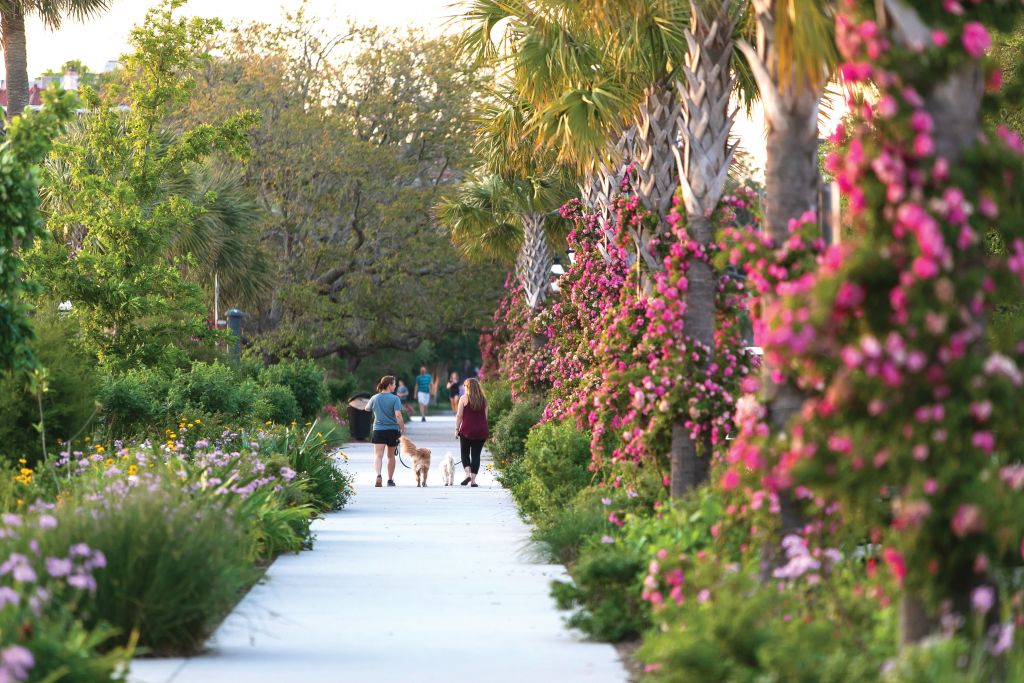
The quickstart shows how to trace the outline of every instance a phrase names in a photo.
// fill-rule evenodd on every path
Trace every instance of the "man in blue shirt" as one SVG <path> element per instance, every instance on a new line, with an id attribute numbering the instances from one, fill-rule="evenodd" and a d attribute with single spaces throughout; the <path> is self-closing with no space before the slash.
<path id="1" fill-rule="evenodd" d="M 421 421 L 425 423 L 425 417 L 426 411 L 431 399 L 432 389 L 432 377 L 427 371 L 426 367 L 420 367 L 420 374 L 416 377 L 415 382 L 417 396 L 421 417 Z"/>
<path id="2" fill-rule="evenodd" d="M 395 377 L 389 375 L 382 378 L 377 388 L 377 392 L 369 401 L 366 408 L 373 413 L 373 421 L 371 441 L 374 447 L 376 479 L 375 487 L 382 487 L 382 464 L 385 447 L 388 453 L 388 487 L 395 487 L 394 477 L 397 450 L 400 438 L 404 430 L 401 401 L 394 393 L 396 382 Z"/>

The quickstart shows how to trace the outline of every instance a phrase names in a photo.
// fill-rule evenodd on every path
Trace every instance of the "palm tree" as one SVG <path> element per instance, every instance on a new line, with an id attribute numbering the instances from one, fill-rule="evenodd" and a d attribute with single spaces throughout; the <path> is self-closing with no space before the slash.
<path id="1" fill-rule="evenodd" d="M 33 14 L 40 17 L 48 29 L 58 30 L 66 16 L 80 20 L 94 16 L 109 8 L 111 0 L 0 0 L 0 35 L 5 63 L 8 97 L 7 120 L 19 115 L 28 104 L 29 92 L 27 68 L 27 53 L 25 27 L 25 17 Z"/>
<path id="2" fill-rule="evenodd" d="M 788 239 L 789 222 L 816 207 L 820 181 L 818 166 L 818 111 L 827 81 L 837 61 L 830 5 L 819 0 L 751 0 L 756 20 L 756 48 L 743 39 L 736 42 L 749 65 L 760 94 L 767 138 L 765 226 L 777 245 Z M 777 384 L 768 381 L 768 423 L 774 433 L 782 433 L 790 420 L 800 409 L 805 399 L 804 393 L 791 382 Z M 784 493 L 780 495 L 781 525 L 778 540 L 802 526 L 803 520 L 792 497 Z M 765 551 L 780 558 L 779 547 Z"/>
<path id="3" fill-rule="evenodd" d="M 566 199 L 569 186 L 558 178 L 509 178 L 484 172 L 464 179 L 455 197 L 443 201 L 438 207 L 438 216 L 441 223 L 449 228 L 453 241 L 462 253 L 471 257 L 483 257 L 514 262 L 516 278 L 522 287 L 527 305 L 534 308 L 545 300 L 549 287 L 549 272 L 552 261 L 551 243 L 565 238 L 566 227 L 554 212 Z"/>
<path id="4" fill-rule="evenodd" d="M 573 175 L 566 166 L 559 164 L 552 152 L 529 142 L 529 124 L 534 112 L 530 104 L 513 90 L 507 89 L 493 93 L 493 98 L 482 106 L 477 120 L 478 130 L 475 154 L 482 162 L 481 168 L 463 182 L 455 199 L 442 202 L 439 208 L 439 218 L 451 231 L 454 243 L 465 253 L 477 252 L 490 257 L 507 258 L 514 252 L 516 274 L 531 309 L 537 306 L 546 298 L 551 260 L 550 242 L 555 238 L 564 238 L 566 226 L 555 211 L 572 196 Z"/>
<path id="5" fill-rule="evenodd" d="M 751 0 L 756 19 L 756 48 L 742 38 L 737 45 L 746 58 L 759 91 L 767 136 L 766 195 L 765 224 L 770 234 L 780 244 L 787 238 L 789 221 L 815 208 L 819 186 L 818 157 L 818 114 L 825 87 L 837 60 L 833 31 L 834 22 L 829 4 L 816 0 Z"/>
<path id="6" fill-rule="evenodd" d="M 729 141 L 735 110 L 730 111 L 730 97 L 736 86 L 732 66 L 734 29 L 740 16 L 741 3 L 730 0 L 694 0 L 687 37 L 689 49 L 682 71 L 683 80 L 676 83 L 681 110 L 678 126 L 682 133 L 683 147 L 675 150 L 689 234 L 694 241 L 707 245 L 715 237 L 711 216 L 721 200 L 735 148 Z M 696 259 L 689 265 L 684 332 L 695 343 L 713 351 L 715 344 L 716 293 L 719 279 L 711 264 Z M 711 444 L 696 444 L 684 426 L 678 421 L 673 427 L 670 445 L 671 479 L 670 494 L 675 499 L 709 479 Z"/>
<path id="7" fill-rule="evenodd" d="M 528 2 L 524 0 L 473 0 L 463 18 L 471 26 L 463 35 L 464 49 L 479 60 L 493 62 L 535 109 L 533 124 L 542 143 L 554 148 L 559 160 L 572 163 L 585 172 L 588 189 L 583 195 L 598 205 L 604 189 L 591 190 L 594 183 L 614 188 L 624 162 L 633 161 L 636 174 L 634 189 L 646 207 L 660 218 L 663 230 L 679 182 L 673 150 L 677 143 L 680 106 L 672 84 L 687 48 L 682 28 L 690 10 L 686 0 L 601 0 L 585 3 L 551 0 Z M 662 264 L 649 246 L 655 235 L 644 231 L 634 234 L 639 253 L 650 270 L 659 270 Z M 505 27 L 496 46 L 491 38 L 496 26 Z"/>

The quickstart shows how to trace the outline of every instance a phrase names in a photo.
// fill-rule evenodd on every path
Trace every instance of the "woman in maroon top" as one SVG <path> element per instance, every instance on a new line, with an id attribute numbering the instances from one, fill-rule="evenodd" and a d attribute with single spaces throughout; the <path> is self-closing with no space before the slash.
<path id="1" fill-rule="evenodd" d="M 488 436 L 487 407 L 486 398 L 478 380 L 471 378 L 464 382 L 465 394 L 459 398 L 456 419 L 456 437 L 460 439 L 462 463 L 467 477 L 460 483 L 464 486 L 468 484 L 477 488 L 476 477 L 479 471 L 483 445 Z"/>

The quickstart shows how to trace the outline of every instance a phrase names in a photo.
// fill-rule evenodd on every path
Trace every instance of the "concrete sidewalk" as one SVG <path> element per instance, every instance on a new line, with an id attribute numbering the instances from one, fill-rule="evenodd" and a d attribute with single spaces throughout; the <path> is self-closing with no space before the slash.
<path id="1" fill-rule="evenodd" d="M 562 566 L 531 564 L 528 550 L 529 529 L 518 516 L 509 494 L 482 468 L 479 488 L 459 487 L 462 476 L 452 416 L 412 422 L 407 435 L 419 445 L 434 450 L 427 489 L 416 489 L 411 471 L 399 464 L 395 477 L 398 488 L 373 488 L 372 446 L 353 443 L 346 448 L 358 495 L 348 509 L 315 522 L 315 550 L 277 559 L 267 573 L 266 580 L 251 591 L 211 638 L 208 654 L 186 660 L 136 660 L 132 666 L 132 683 L 348 683 L 463 681 L 554 683 L 627 681 L 627 675 L 611 645 L 583 642 L 566 628 L 548 592 L 550 579 L 565 575 Z M 456 486 L 442 487 L 439 463 L 447 449 L 456 457 Z"/>

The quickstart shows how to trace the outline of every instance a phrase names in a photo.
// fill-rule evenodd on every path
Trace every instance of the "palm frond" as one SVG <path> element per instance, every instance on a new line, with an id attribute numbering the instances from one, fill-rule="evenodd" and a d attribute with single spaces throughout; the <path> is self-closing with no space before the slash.
<path id="1" fill-rule="evenodd" d="M 824 87 L 838 60 L 834 31 L 834 19 L 830 5 L 819 0 L 776 0 L 774 18 L 774 44 L 776 52 L 779 85 L 783 88 L 795 80 L 816 89 Z"/>

